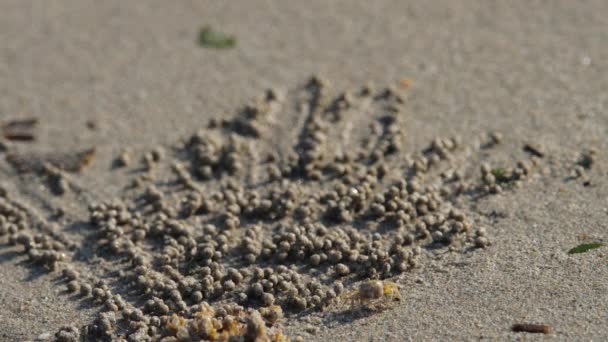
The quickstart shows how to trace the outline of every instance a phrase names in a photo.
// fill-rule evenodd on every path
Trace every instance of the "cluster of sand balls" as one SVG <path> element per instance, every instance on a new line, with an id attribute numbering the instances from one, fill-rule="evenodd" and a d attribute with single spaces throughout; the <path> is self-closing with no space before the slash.
<path id="1" fill-rule="evenodd" d="M 255 161 L 242 142 L 264 139 L 264 132 L 243 127 L 260 127 L 255 122 L 265 111 L 276 96 L 266 96 L 256 102 L 261 108 L 249 106 L 234 119 L 212 124 L 190 137 L 176 152 L 172 170 L 181 186 L 169 188 L 153 183 L 141 186 L 138 194 L 90 206 L 90 222 L 98 230 L 98 248 L 109 248 L 110 256 L 123 258 L 125 285 L 134 293 L 147 299 L 141 307 L 128 317 L 157 328 L 152 335 L 165 333 L 169 316 L 192 317 L 202 305 L 212 304 L 220 308 L 232 305 L 263 310 L 277 306 L 290 313 L 306 310 L 318 310 L 333 304 L 352 283 L 366 279 L 385 279 L 417 267 L 424 247 L 432 245 L 456 248 L 483 247 L 489 244 L 484 229 L 479 229 L 464 212 L 454 207 L 448 198 L 458 195 L 455 186 L 432 174 L 451 160 L 462 144 L 459 138 L 437 138 L 420 154 L 405 159 L 397 153 L 401 150 L 403 96 L 395 89 L 374 90 L 367 86 L 356 94 L 344 93 L 331 100 L 326 82 L 314 77 L 303 89 L 309 96 L 303 111 L 308 116 L 294 146 L 294 152 L 283 157 Z M 348 119 L 360 98 L 376 105 L 370 131 L 355 149 L 334 153 L 328 140 L 335 125 Z M 260 165 L 267 172 L 261 185 L 251 186 L 243 181 L 242 165 Z"/>
<path id="2" fill-rule="evenodd" d="M 465 177 L 456 158 L 465 147 L 459 137 L 436 138 L 421 152 L 406 154 L 403 150 L 405 98 L 400 89 L 376 89 L 367 85 L 356 91 L 333 95 L 327 82 L 315 76 L 294 96 L 298 114 L 306 117 L 288 152 L 256 151 L 271 134 L 263 121 L 279 111 L 285 96 L 271 89 L 231 118 L 211 121 L 206 127 L 165 152 L 161 148 L 145 154 L 143 160 L 145 176 L 121 198 L 89 205 L 89 221 L 94 231 L 93 250 L 118 268 L 117 282 L 111 285 L 102 276 L 84 275 L 69 267 L 62 267 L 67 291 L 90 299 L 103 308 L 95 321 L 80 332 L 98 339 L 140 341 L 158 340 L 227 340 L 232 337 L 248 340 L 282 340 L 280 317 L 294 313 L 321 310 L 339 301 L 345 290 L 364 280 L 386 279 L 420 266 L 420 257 L 428 247 L 456 250 L 487 247 L 490 243 L 485 229 L 475 224 L 465 208 L 458 208 L 457 199 L 473 192 L 498 193 L 505 184 L 522 181 L 534 165 L 522 161 L 516 168 L 497 172 L 487 165 L 481 166 L 482 176 Z M 76 248 L 59 235 L 31 234 L 25 231 L 23 212 L 0 197 L 0 233 L 10 235 L 11 242 L 21 245 L 33 261 L 54 269 Z M 353 124 L 366 126 L 341 146 L 340 133 Z M 80 338 L 72 328 L 64 328 L 56 334 L 58 340 L 71 341 Z M 252 183 L 250 174 L 261 174 L 261 178 Z"/>
<path id="3" fill-rule="evenodd" d="M 66 260 L 66 254 L 67 250 L 74 247 L 73 243 L 60 234 L 58 234 L 55 226 L 46 224 L 37 217 L 31 217 L 29 208 L 22 205 L 18 202 L 12 201 L 5 197 L 0 197 L 0 237 L 8 234 L 8 243 L 11 245 L 18 245 L 23 246 L 23 252 L 27 254 L 30 261 L 34 264 L 42 266 L 47 269 L 55 271 L 58 267 L 58 263 Z M 31 227 L 37 227 L 37 233 L 32 234 Z"/>
<path id="4" fill-rule="evenodd" d="M 209 340 L 216 341 L 228 341 L 235 340 L 269 342 L 281 342 L 290 340 L 283 333 L 274 326 L 278 319 L 282 317 L 282 311 L 280 307 L 276 306 L 261 309 L 260 311 L 251 309 L 247 310 L 235 305 L 221 311 L 217 311 L 207 303 L 203 303 L 195 314 L 188 319 L 174 314 L 166 323 L 168 335 L 160 340 L 164 342 Z"/>
<path id="5" fill-rule="evenodd" d="M 533 158 L 529 161 L 518 161 L 515 167 L 501 168 L 493 168 L 488 164 L 484 162 L 481 166 L 481 176 L 484 184 L 482 188 L 484 192 L 491 193 L 500 193 L 504 187 L 514 186 L 515 187 L 520 187 L 523 181 L 531 175 L 540 162 L 538 158 Z"/>

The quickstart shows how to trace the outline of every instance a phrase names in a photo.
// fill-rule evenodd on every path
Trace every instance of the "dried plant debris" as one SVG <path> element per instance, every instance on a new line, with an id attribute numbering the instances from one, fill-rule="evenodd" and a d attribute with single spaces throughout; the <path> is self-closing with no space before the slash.
<path id="1" fill-rule="evenodd" d="M 605 246 L 605 244 L 601 242 L 594 242 L 590 243 L 587 243 L 581 244 L 573 248 L 568 251 L 568 254 L 575 254 L 582 253 L 595 249 Z"/>
<path id="2" fill-rule="evenodd" d="M 6 156 L 7 161 L 20 173 L 42 173 L 47 169 L 44 165 L 50 165 L 63 171 L 74 173 L 80 172 L 90 164 L 94 158 L 95 154 L 95 148 L 75 152 L 71 152 L 23 153 L 13 153 Z"/>
<path id="3" fill-rule="evenodd" d="M 414 82 L 410 79 L 401 79 L 399 82 L 399 86 L 405 89 L 407 89 L 411 87 L 413 83 Z"/>
<path id="4" fill-rule="evenodd" d="M 31 141 L 35 140 L 34 130 L 38 123 L 38 119 L 34 118 L 30 118 L 26 119 L 14 120 L 0 124 L 0 130 L 4 138 L 11 141 Z"/>
<path id="5" fill-rule="evenodd" d="M 362 281 L 356 289 L 347 292 L 339 299 L 341 299 L 349 303 L 352 309 L 358 306 L 362 306 L 366 308 L 380 309 L 385 307 L 393 302 L 398 302 L 402 300 L 398 284 L 387 280 L 383 281 L 377 280 Z"/>
<path id="6" fill-rule="evenodd" d="M 540 158 L 544 157 L 545 153 L 545 150 L 543 145 L 536 143 L 526 143 L 523 148 L 524 151 L 529 153 L 535 156 Z"/>
<path id="7" fill-rule="evenodd" d="M 89 206 L 89 223 L 95 233 L 88 243 L 74 250 L 45 252 L 55 242 L 36 239 L 32 229 L 20 229 L 11 223 L 6 230 L 17 244 L 23 245 L 34 261 L 55 268 L 69 268 L 74 253 L 92 254 L 108 262 L 119 276 L 108 282 L 108 276 L 92 266 L 87 277 L 77 276 L 78 272 L 64 271 L 67 291 L 86 298 L 103 309 L 97 319 L 79 332 L 98 339 L 164 340 L 221 340 L 231 338 L 249 340 L 281 340 L 280 317 L 344 308 L 340 303 L 348 303 L 350 308 L 384 309 L 404 302 L 395 277 L 425 265 L 425 254 L 433 254 L 438 263 L 446 253 L 464 253 L 492 246 L 491 233 L 473 204 L 477 197 L 499 193 L 506 181 L 514 186 L 530 179 L 540 161 L 529 159 L 520 161 L 498 173 L 489 165 L 480 165 L 469 158 L 472 145 L 457 136 L 435 138 L 419 151 L 407 149 L 403 143 L 406 132 L 406 89 L 364 87 L 354 92 L 335 92 L 323 78 L 315 77 L 285 95 L 270 90 L 231 117 L 211 121 L 206 127 L 172 145 L 145 154 L 144 160 L 154 172 L 133 172 L 134 179 L 143 179 L 116 199 L 103 199 Z M 67 164 L 65 156 L 11 157 L 14 167 L 35 172 L 46 164 L 63 171 L 80 170 L 90 157 L 84 152 Z M 281 120 L 273 120 L 273 112 L 281 106 Z M 5 222 L 13 220 L 9 209 Z M 65 328 L 61 334 L 71 334 L 73 330 Z M 123 299 L 117 292 L 130 294 Z M 480 157 L 487 152 L 477 149 Z"/>
<path id="8" fill-rule="evenodd" d="M 280 307 L 274 306 L 260 311 L 256 310 L 246 310 L 238 306 L 233 306 L 217 311 L 207 303 L 203 303 L 198 310 L 189 318 L 173 315 L 162 325 L 162 332 L 164 336 L 160 341 L 167 342 L 190 340 L 195 341 L 205 340 L 214 341 L 230 341 L 235 340 L 269 342 L 288 342 L 289 340 L 277 326 L 277 320 L 282 317 L 282 311 Z"/>
<path id="9" fill-rule="evenodd" d="M 205 26 L 199 31 L 198 42 L 202 47 L 207 47 L 221 49 L 231 48 L 235 46 L 237 41 L 235 36 L 231 35 L 218 31 L 217 31 L 209 26 Z"/>
<path id="10" fill-rule="evenodd" d="M 540 333 L 544 334 L 548 334 L 551 332 L 551 328 L 549 325 L 545 324 L 538 324 L 523 323 L 519 324 L 514 324 L 511 329 L 514 332 Z"/>

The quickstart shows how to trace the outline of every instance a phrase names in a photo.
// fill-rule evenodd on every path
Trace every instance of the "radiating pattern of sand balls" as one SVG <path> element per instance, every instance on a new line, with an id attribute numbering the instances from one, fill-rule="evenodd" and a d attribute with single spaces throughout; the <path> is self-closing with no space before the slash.
<path id="1" fill-rule="evenodd" d="M 108 284 L 103 273 L 95 277 L 80 277 L 69 267 L 64 270 L 68 291 L 92 297 L 105 311 L 85 332 L 101 338 L 130 333 L 133 340 L 187 333 L 196 330 L 189 322 L 211 303 L 214 317 L 234 318 L 233 313 L 245 313 L 248 308 L 260 310 L 269 327 L 276 323 L 275 308 L 288 314 L 328 308 L 341 300 L 346 288 L 356 287 L 360 280 L 386 279 L 420 266 L 420 255 L 430 248 L 457 252 L 489 246 L 486 230 L 475 223 L 469 209 L 458 202 L 461 198 L 500 192 L 505 185 L 520 182 L 533 171 L 534 163 L 526 163 L 498 174 L 488 166 L 470 165 L 460 155 L 468 146 L 459 137 L 435 138 L 421 153 L 404 153 L 403 143 L 407 128 L 407 103 L 400 89 L 376 89 L 367 85 L 353 92 L 333 93 L 324 80 L 313 78 L 303 86 L 285 94 L 271 89 L 231 117 L 212 120 L 201 130 L 173 146 L 153 150 L 143 157 L 143 166 L 121 197 L 89 205 L 89 220 L 96 234 L 90 245 L 80 247 L 91 249 L 118 269 L 118 278 Z M 41 252 L 36 238 L 12 228 L 15 243 L 25 245 L 34 260 L 42 253 L 41 262 L 53 269 L 67 260 L 62 252 Z M 227 325 L 226 330 L 245 334 L 248 325 Z"/>

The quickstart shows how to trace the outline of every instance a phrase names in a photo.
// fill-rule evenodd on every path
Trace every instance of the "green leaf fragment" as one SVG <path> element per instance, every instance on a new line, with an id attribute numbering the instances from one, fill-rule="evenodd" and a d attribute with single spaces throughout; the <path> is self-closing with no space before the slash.
<path id="1" fill-rule="evenodd" d="M 208 26 L 204 26 L 201 30 L 199 34 L 199 44 L 204 47 L 216 48 L 220 49 L 227 48 L 233 48 L 236 44 L 236 39 L 234 36 L 230 35 L 214 30 Z"/>
<path id="2" fill-rule="evenodd" d="M 498 183 L 502 183 L 510 181 L 509 180 L 509 179 L 506 175 L 506 170 L 502 168 L 496 168 L 491 170 L 491 173 L 495 178 Z"/>
<path id="3" fill-rule="evenodd" d="M 595 242 L 593 243 L 589 243 L 581 244 L 569 250 L 568 253 L 569 254 L 583 253 L 588 251 L 594 249 L 604 246 L 606 244 L 599 242 Z"/>

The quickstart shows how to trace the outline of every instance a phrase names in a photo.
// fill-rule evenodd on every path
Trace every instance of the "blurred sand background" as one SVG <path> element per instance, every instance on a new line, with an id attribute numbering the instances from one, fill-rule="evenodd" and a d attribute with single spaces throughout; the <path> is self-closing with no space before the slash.
<path id="1" fill-rule="evenodd" d="M 521 153 L 520 140 L 532 139 L 544 143 L 548 152 L 573 161 L 582 149 L 596 147 L 601 155 L 590 187 L 560 179 L 532 182 L 516 193 L 499 195 L 479 202 L 478 211 L 501 216 L 488 224 L 494 245 L 478 253 L 447 256 L 447 267 L 429 267 L 402 277 L 404 301 L 391 311 L 341 324 L 326 324 L 320 317 L 287 325 L 287 331 L 310 340 L 507 340 L 512 339 L 599 340 L 608 338 L 608 261 L 605 248 L 571 257 L 565 253 L 579 242 L 580 233 L 606 241 L 608 210 L 605 153 L 608 129 L 608 64 L 608 3 L 601 1 L 372 1 L 144 1 L 39 1 L 1 0 L 0 5 L 0 120 L 36 116 L 40 121 L 38 142 L 23 149 L 44 151 L 96 145 L 99 154 L 91 167 L 79 177 L 79 182 L 103 198 L 118 192 L 117 175 L 108 171 L 111 159 L 124 147 L 144 148 L 175 141 L 205 124 L 210 115 L 232 110 L 270 85 L 284 89 L 300 84 L 312 74 L 321 74 L 342 90 L 370 81 L 380 85 L 393 84 L 404 78 L 413 80 L 407 102 L 409 143 L 414 150 L 438 135 L 460 134 L 466 138 L 492 129 L 504 133 L 503 153 Z M 0 341 L 29 340 L 67 324 L 88 324 L 94 308 L 81 307 L 64 295 L 54 276 L 24 267 L 22 259 L 3 246 L 0 257 Z M 198 31 L 204 23 L 237 36 L 236 48 L 225 50 L 204 49 L 195 44 Z M 540 322 L 554 326 L 550 336 L 534 336 L 511 333 L 510 325 L 517 322 Z M 8 188 L 20 189 L 19 180 L 2 160 L 0 181 Z M 80 207 L 73 203 L 62 203 L 64 208 L 77 214 Z M 52 198 L 48 193 L 32 191 L 37 197 Z M 96 122 L 96 130 L 86 129 L 89 120 Z M 310 324 L 319 328 L 314 334 L 307 333 Z"/>

